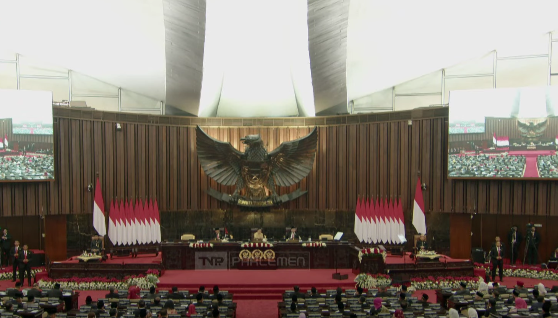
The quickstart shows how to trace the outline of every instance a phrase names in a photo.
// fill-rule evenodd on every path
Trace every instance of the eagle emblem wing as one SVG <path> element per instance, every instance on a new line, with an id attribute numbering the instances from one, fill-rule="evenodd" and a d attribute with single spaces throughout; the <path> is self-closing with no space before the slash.
<path id="1" fill-rule="evenodd" d="M 307 136 L 291 141 L 285 142 L 268 154 L 268 158 L 271 165 L 271 171 L 276 184 L 285 187 L 290 186 L 300 181 L 309 174 L 312 169 L 317 147 L 318 133 L 316 126 Z"/>
<path id="2" fill-rule="evenodd" d="M 217 182 L 226 186 L 235 185 L 241 173 L 241 160 L 243 156 L 243 153 L 237 150 L 228 142 L 223 142 L 215 139 L 206 134 L 199 126 L 197 126 L 196 141 L 198 157 L 202 168 L 206 174 Z"/>

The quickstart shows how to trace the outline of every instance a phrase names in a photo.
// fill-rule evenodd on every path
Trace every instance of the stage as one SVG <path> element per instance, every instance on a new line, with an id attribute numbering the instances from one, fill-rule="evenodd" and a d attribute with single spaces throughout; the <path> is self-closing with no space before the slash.
<path id="1" fill-rule="evenodd" d="M 52 262 L 48 268 L 50 278 L 95 277 L 102 277 L 123 279 L 126 276 L 144 274 L 147 270 L 152 269 L 163 271 L 161 251 L 156 256 L 154 254 L 141 254 L 134 258 L 127 256 L 121 257 L 115 256 L 111 259 L 109 253 L 107 261 L 100 262 L 80 262 L 76 256 L 70 258 L 64 261 L 58 262 Z"/>

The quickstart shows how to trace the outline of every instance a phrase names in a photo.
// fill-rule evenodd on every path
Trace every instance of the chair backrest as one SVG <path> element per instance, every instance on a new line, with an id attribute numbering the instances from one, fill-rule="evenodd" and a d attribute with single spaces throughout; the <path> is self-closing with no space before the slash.
<path id="1" fill-rule="evenodd" d="M 342 313 L 330 313 L 330 317 L 337 318 L 342 318 L 343 314 L 342 316 Z"/>
<path id="2" fill-rule="evenodd" d="M 195 308 L 197 313 L 200 314 L 206 314 L 207 312 L 207 307 L 205 306 L 196 306 Z"/>
<path id="3" fill-rule="evenodd" d="M 317 299 L 315 298 L 307 298 L 306 300 L 305 298 L 305 303 L 308 305 L 316 304 L 317 303 Z"/>

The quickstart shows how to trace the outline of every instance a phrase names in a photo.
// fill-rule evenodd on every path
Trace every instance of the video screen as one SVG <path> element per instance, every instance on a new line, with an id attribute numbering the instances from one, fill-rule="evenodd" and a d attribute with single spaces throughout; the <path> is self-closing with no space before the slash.
<path id="1" fill-rule="evenodd" d="M 54 154 L 53 131 L 52 98 L 52 92 L 48 91 L 4 90 L 0 90 L 0 148 L 0 182 L 45 181 L 54 180 Z"/>
<path id="2" fill-rule="evenodd" d="M 556 153 L 558 149 L 558 119 L 555 115 L 558 102 L 558 87 L 530 87 L 528 88 L 515 88 L 451 91 L 449 105 L 448 178 L 457 178 L 478 179 L 482 178 L 505 179 L 558 179 L 558 157 Z"/>

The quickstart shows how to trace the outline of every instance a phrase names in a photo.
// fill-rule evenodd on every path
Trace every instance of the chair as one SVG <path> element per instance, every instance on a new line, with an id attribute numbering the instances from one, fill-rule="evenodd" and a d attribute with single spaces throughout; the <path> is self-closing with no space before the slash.
<path id="1" fill-rule="evenodd" d="M 182 241 L 186 241 L 195 240 L 195 235 L 191 234 L 183 234 L 181 237 L 181 239 Z"/>

